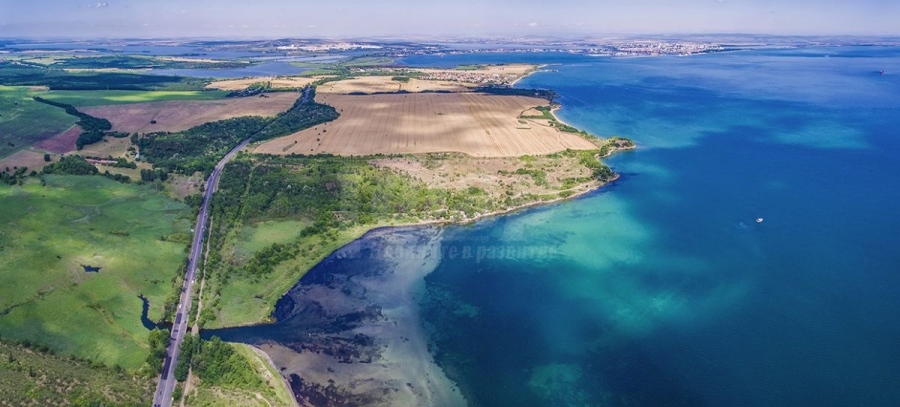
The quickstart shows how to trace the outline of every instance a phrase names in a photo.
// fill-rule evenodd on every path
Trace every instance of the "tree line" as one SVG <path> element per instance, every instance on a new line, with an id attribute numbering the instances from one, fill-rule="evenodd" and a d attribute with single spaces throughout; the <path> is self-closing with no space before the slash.
<path id="1" fill-rule="evenodd" d="M 75 107 L 71 105 L 42 98 L 38 96 L 33 96 L 34 100 L 39 102 L 58 107 L 63 108 L 67 114 L 77 117 L 79 120 L 76 124 L 82 128 L 83 132 L 76 141 L 76 150 L 80 150 L 86 145 L 92 144 L 101 141 L 107 131 L 111 130 L 112 126 L 110 122 L 104 118 L 98 118 L 79 111 Z"/>
<path id="2" fill-rule="evenodd" d="M 142 157 L 157 168 L 184 174 L 190 174 L 198 171 L 209 173 L 221 157 L 241 141 L 249 138 L 258 141 L 287 135 L 319 124 L 337 119 L 339 114 L 333 107 L 314 102 L 312 93 L 307 101 L 300 97 L 290 109 L 271 118 L 255 116 L 239 117 L 206 123 L 181 132 L 172 133 L 166 132 L 151 133 L 142 138 L 132 137 L 132 141 L 139 147 Z"/>

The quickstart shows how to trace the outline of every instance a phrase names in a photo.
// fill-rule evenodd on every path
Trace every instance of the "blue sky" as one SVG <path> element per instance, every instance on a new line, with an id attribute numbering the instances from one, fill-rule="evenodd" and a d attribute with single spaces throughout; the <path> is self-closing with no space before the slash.
<path id="1" fill-rule="evenodd" d="M 508 36 L 548 35 L 575 36 L 616 34 L 703 33 L 832 34 L 900 34 L 900 0 L 701 0 L 522 0 L 476 1 L 472 0 L 420 1 L 403 0 L 385 1 L 343 0 L 297 1 L 253 0 L 105 0 L 101 1 L 59 0 L 0 0 L 0 37 L 17 36 L 192 37 L 264 37 L 463 36 L 501 35 Z"/>

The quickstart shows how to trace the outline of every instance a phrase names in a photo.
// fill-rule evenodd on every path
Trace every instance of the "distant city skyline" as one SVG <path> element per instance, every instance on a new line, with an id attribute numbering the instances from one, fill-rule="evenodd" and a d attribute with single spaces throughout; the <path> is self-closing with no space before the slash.
<path id="1" fill-rule="evenodd" d="M 236 38 L 267 37 L 306 37 L 329 38 L 377 37 L 580 36 L 619 34 L 700 34 L 735 33 L 801 35 L 900 35 L 900 2 L 889 0 L 657 0 L 536 1 L 530 0 L 481 2 L 472 0 L 437 2 L 398 0 L 376 3 L 354 0 L 334 0 L 312 4 L 267 0 L 196 0 L 189 2 L 169 0 L 46 1 L 0 0 L 0 37 L 231 37 Z"/>

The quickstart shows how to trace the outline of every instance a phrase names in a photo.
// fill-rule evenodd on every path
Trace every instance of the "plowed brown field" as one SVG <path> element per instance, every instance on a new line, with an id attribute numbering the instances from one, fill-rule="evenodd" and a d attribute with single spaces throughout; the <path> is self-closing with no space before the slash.
<path id="1" fill-rule="evenodd" d="M 401 82 L 393 80 L 391 76 L 365 76 L 356 78 L 343 80 L 335 82 L 329 82 L 317 87 L 317 93 L 347 94 L 354 93 L 385 93 L 402 91 L 411 92 L 436 91 L 463 92 L 477 85 L 458 82 L 443 81 L 423 80 L 412 78 L 407 82 Z"/>
<path id="2" fill-rule="evenodd" d="M 518 121 L 519 114 L 535 106 L 547 104 L 545 100 L 531 97 L 487 95 L 474 93 L 347 95 L 320 93 L 317 98 L 320 102 L 334 106 L 342 114 L 338 120 L 261 144 L 255 149 L 257 153 L 280 154 L 305 154 L 328 153 L 340 155 L 359 155 L 401 153 L 459 152 L 478 157 L 511 157 L 548 154 L 570 148 L 585 150 L 598 148 L 595 144 L 577 135 L 560 131 L 539 120 Z"/>
<path id="3" fill-rule="evenodd" d="M 167 131 L 173 132 L 186 130 L 192 127 L 208 122 L 243 116 L 273 116 L 290 108 L 300 94 L 292 92 L 269 93 L 266 97 L 251 97 L 204 101 L 170 101 L 87 107 L 81 109 L 87 114 L 108 119 L 113 125 L 113 131 L 140 133 Z M 151 123 L 155 119 L 155 124 Z"/>
<path id="4" fill-rule="evenodd" d="M 242 90 L 255 83 L 268 82 L 273 89 L 294 88 L 301 88 L 324 77 L 321 76 L 315 77 L 258 77 L 239 79 L 234 79 L 215 81 L 208 84 L 206 88 L 211 89 L 228 90 L 226 91 Z"/>
<path id="5" fill-rule="evenodd" d="M 21 150 L 13 154 L 4 158 L 0 159 L 0 170 L 4 170 L 8 167 L 10 169 L 25 167 L 30 171 L 40 171 L 42 168 L 50 163 L 44 161 L 42 153 L 29 150 Z M 58 160 L 57 158 L 53 158 L 54 162 Z"/>
<path id="6" fill-rule="evenodd" d="M 34 145 L 34 148 L 60 154 L 70 152 L 76 150 L 76 142 L 83 130 L 78 126 L 74 126 L 69 129 L 51 138 L 39 142 Z"/>

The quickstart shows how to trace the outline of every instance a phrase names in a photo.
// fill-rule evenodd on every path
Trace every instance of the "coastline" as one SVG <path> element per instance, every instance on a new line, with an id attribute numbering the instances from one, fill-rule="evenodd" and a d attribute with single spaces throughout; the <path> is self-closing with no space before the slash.
<path id="1" fill-rule="evenodd" d="M 394 311 L 386 311 L 385 317 L 392 319 L 393 327 L 404 335 L 398 334 L 377 324 L 370 324 L 362 331 L 381 342 L 386 341 L 392 345 L 378 353 L 380 371 L 371 371 L 374 362 L 349 363 L 319 354 L 321 349 L 311 352 L 309 347 L 321 346 L 314 343 L 300 344 L 304 339 L 288 344 L 278 340 L 251 345 L 256 352 L 266 355 L 266 360 L 281 377 L 282 383 L 298 404 L 321 395 L 336 371 L 352 389 L 357 387 L 359 374 L 381 377 L 384 385 L 406 381 L 407 385 L 424 377 L 432 377 L 427 382 L 419 383 L 416 388 L 392 387 L 393 391 L 407 400 L 426 401 L 444 400 L 441 405 L 460 404 L 458 385 L 448 379 L 427 348 L 415 302 L 411 300 L 416 283 L 408 278 L 421 279 L 433 270 L 440 258 L 431 258 L 423 274 L 406 276 L 403 284 L 393 284 L 392 295 L 406 297 L 404 307 L 394 307 Z M 289 286 L 277 290 L 283 299 L 299 288 L 299 280 L 337 254 L 364 243 L 366 238 L 375 232 L 389 235 L 391 229 L 438 227 L 469 224 L 490 218 L 508 215 L 543 205 L 549 205 L 579 198 L 619 179 L 620 175 L 615 173 L 605 183 L 595 180 L 558 193 L 566 192 L 570 195 L 535 201 L 486 213 L 478 213 L 460 220 L 438 219 L 415 221 L 386 221 L 371 225 L 357 227 L 343 232 L 345 239 L 339 239 L 333 249 L 316 262 Z M 278 304 L 270 307 L 267 320 L 231 326 L 220 330 L 249 329 L 264 326 L 273 326 L 284 321 L 283 317 L 271 318 L 278 310 Z M 634 145 L 627 147 L 611 146 L 606 154 L 597 158 L 604 159 L 619 151 L 635 149 Z M 555 120 L 564 125 L 571 126 L 556 115 L 560 105 L 554 104 L 550 113 Z M 534 69 L 514 81 L 511 86 L 547 65 L 537 65 Z M 591 141 L 600 141 L 600 138 L 590 135 Z M 395 269 L 403 269 L 398 259 Z M 373 388 L 366 387 L 367 395 Z M 385 287 L 381 282 L 377 287 Z M 372 290 L 373 295 L 380 290 Z M 411 363 L 418 367 L 410 368 Z"/>
<path id="2" fill-rule="evenodd" d="M 295 407 L 301 407 L 296 398 L 287 379 L 282 375 L 269 354 L 259 347 L 254 345 L 247 344 L 246 346 L 256 354 L 258 355 L 260 359 L 267 363 L 270 370 L 276 374 L 279 378 L 284 390 L 291 395 L 291 400 Z"/>
<path id="3" fill-rule="evenodd" d="M 538 72 L 545 67 L 549 65 L 547 64 L 542 64 L 540 65 L 535 65 L 534 68 L 515 80 L 509 85 L 511 88 L 515 86 L 518 82 L 534 73 Z"/>
<path id="4" fill-rule="evenodd" d="M 374 372 L 367 370 L 365 374 L 382 378 L 383 383 L 412 382 L 413 378 L 430 378 L 416 385 L 416 391 L 408 391 L 401 386 L 399 394 L 416 401 L 443 399 L 446 405 L 464 405 L 457 397 L 462 396 L 457 384 L 448 378 L 427 349 L 427 339 L 421 331 L 421 322 L 412 297 L 416 284 L 408 278 L 422 278 L 433 270 L 440 258 L 430 258 L 419 267 L 401 266 L 400 260 L 391 268 L 398 269 L 421 269 L 425 272 L 420 275 L 407 275 L 403 283 L 379 284 L 379 286 L 394 286 L 396 292 L 404 291 L 405 306 L 386 310 L 387 316 L 393 315 L 391 329 L 374 329 L 382 334 L 378 338 L 392 344 L 379 356 L 385 359 L 379 363 L 363 363 L 365 370 L 374 365 L 381 366 L 383 371 Z M 358 364 L 334 361 L 316 352 L 304 351 L 304 357 L 297 359 L 297 349 L 274 342 L 252 347 L 267 356 L 267 360 L 279 375 L 284 387 L 299 405 L 300 401 L 322 393 L 321 383 L 325 383 L 337 372 L 343 372 L 343 377 L 353 384 L 352 378 L 356 376 L 350 367 Z M 426 229 L 430 227 L 442 228 L 448 226 L 469 224 L 490 218 L 510 215 L 529 209 L 576 199 L 599 189 L 619 179 L 620 175 L 616 173 L 611 179 L 604 183 L 597 182 L 566 197 L 559 197 L 549 200 L 532 202 L 502 210 L 479 214 L 461 221 L 445 220 L 434 220 L 415 222 L 384 222 L 354 231 L 352 240 L 343 242 L 307 271 L 305 275 L 339 252 L 350 250 L 354 246 L 364 243 L 366 238 L 375 233 L 389 235 L 392 230 L 403 228 Z M 261 326 L 272 326 L 283 320 L 279 318 L 276 322 L 264 322 L 232 328 L 252 329 Z M 298 279 L 282 297 L 286 297 L 300 285 Z M 619 151 L 634 149 L 628 148 L 613 148 L 603 159 Z M 299 374 L 285 371 L 286 367 L 295 372 L 304 372 L 305 381 Z M 395 366 L 400 372 L 392 372 L 384 366 Z M 278 366 L 275 361 L 294 360 L 282 364 L 287 366 Z M 374 333 L 371 326 L 363 331 L 369 334 Z M 367 291 L 378 292 L 370 286 Z M 412 362 L 417 366 L 410 369 Z M 410 358 L 409 353 L 416 355 Z"/>
<path id="5" fill-rule="evenodd" d="M 344 246 L 308 272 L 302 285 L 295 285 L 279 302 L 276 312 L 278 323 L 254 327 L 227 329 L 213 333 L 226 341 L 243 343 L 257 347 L 269 357 L 295 401 L 301 405 L 400 405 L 465 406 L 466 402 L 459 388 L 448 377 L 430 353 L 428 336 L 422 325 L 417 303 L 424 286 L 424 277 L 437 267 L 441 258 L 435 255 L 442 243 L 442 229 L 435 227 L 419 227 L 400 234 L 388 229 L 370 231 L 366 239 L 358 239 Z M 409 252 L 397 254 L 397 248 L 412 248 Z"/>

